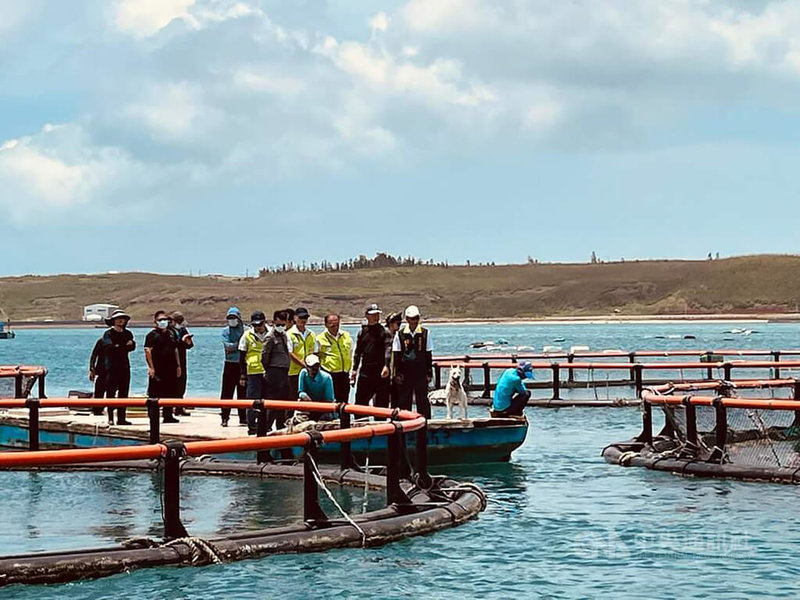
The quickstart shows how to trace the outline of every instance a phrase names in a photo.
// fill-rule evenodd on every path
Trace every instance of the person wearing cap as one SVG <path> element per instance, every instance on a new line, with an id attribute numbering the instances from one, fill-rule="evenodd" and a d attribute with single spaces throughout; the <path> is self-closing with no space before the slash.
<path id="1" fill-rule="evenodd" d="M 242 400 L 247 398 L 246 383 L 242 386 L 241 379 L 239 343 L 245 331 L 240 311 L 237 307 L 233 306 L 228 309 L 226 316 L 227 325 L 222 331 L 222 340 L 224 351 L 224 364 L 220 399 L 233 399 L 235 391 L 237 399 Z M 230 408 L 221 408 L 222 427 L 228 427 L 231 410 Z M 244 426 L 247 422 L 246 409 L 238 408 L 239 425 Z"/>
<path id="2" fill-rule="evenodd" d="M 357 336 L 351 378 L 352 382 L 357 383 L 356 390 L 355 403 L 361 405 L 368 405 L 372 399 L 375 407 L 389 407 L 389 384 L 392 337 L 389 332 L 380 322 L 381 311 L 376 303 L 368 306 L 365 312 L 366 323 L 359 332 Z"/>
<path id="3" fill-rule="evenodd" d="M 104 390 L 107 398 L 125 398 L 129 397 L 130 379 L 130 369 L 129 354 L 135 350 L 136 346 L 133 334 L 126 328 L 131 317 L 122 310 L 116 309 L 105 321 L 109 328 L 103 335 L 101 342 L 105 375 Z M 117 407 L 117 425 L 131 425 L 126 419 L 126 407 Z M 114 407 L 108 406 L 108 424 L 114 424 Z"/>
<path id="4" fill-rule="evenodd" d="M 412 402 L 416 402 L 417 411 L 429 420 L 431 415 L 430 405 L 427 394 L 429 384 L 433 376 L 432 355 L 432 345 L 429 330 L 420 325 L 420 311 L 415 305 L 409 305 L 405 311 L 406 324 L 397 331 L 393 340 L 392 355 L 396 372 L 396 381 L 398 385 L 398 400 L 399 408 L 408 410 L 412 410 Z"/>
<path id="5" fill-rule="evenodd" d="M 305 368 L 301 370 L 299 377 L 298 388 L 298 399 L 302 401 L 325 402 L 329 402 L 333 403 L 336 399 L 334 393 L 334 385 L 332 376 L 321 369 L 321 365 L 319 357 L 314 354 L 310 354 L 306 357 Z M 333 412 L 320 414 L 317 420 L 322 421 L 332 420 L 335 416 Z"/>
<path id="6" fill-rule="evenodd" d="M 266 399 L 285 400 L 295 400 L 290 391 L 289 378 L 290 356 L 289 343 L 286 332 L 288 316 L 285 310 L 278 310 L 273 313 L 272 325 L 265 340 L 262 356 L 262 364 L 265 370 L 265 395 Z M 267 413 L 267 430 L 271 429 L 273 422 L 278 429 L 283 428 L 286 418 L 286 411 L 270 409 Z"/>
<path id="7" fill-rule="evenodd" d="M 315 351 L 316 342 L 314 333 L 307 329 L 307 324 L 310 314 L 305 307 L 299 307 L 295 310 L 294 319 L 294 324 L 287 332 L 291 354 L 291 361 L 289 371 L 290 392 L 293 398 L 297 398 L 300 371 L 305 367 L 305 358 Z"/>
<path id="8" fill-rule="evenodd" d="M 264 378 L 265 369 L 262 363 L 262 357 L 267 334 L 266 318 L 263 311 L 257 310 L 252 312 L 250 321 L 252 327 L 243 333 L 239 343 L 241 380 L 246 386 L 247 399 L 257 400 L 266 398 L 266 388 Z M 257 432 L 257 411 L 253 409 L 247 409 L 247 416 L 248 434 L 254 436 Z"/>
<path id="9" fill-rule="evenodd" d="M 164 310 L 155 311 L 154 318 L 155 327 L 147 335 L 145 341 L 145 356 L 148 368 L 148 398 L 176 398 L 178 381 L 181 375 L 180 361 L 177 338 L 170 327 L 171 319 Z M 176 423 L 180 421 L 173 416 L 173 408 L 164 406 L 162 410 L 162 423 Z"/>
<path id="10" fill-rule="evenodd" d="M 171 327 L 172 331 L 176 338 L 179 356 L 179 362 L 181 369 L 181 373 L 177 380 L 175 394 L 175 398 L 184 398 L 186 390 L 187 376 L 187 351 L 194 347 L 193 336 L 189 331 L 183 314 L 179 311 L 174 311 L 171 315 L 172 322 Z M 175 409 L 175 415 L 188 415 L 188 413 L 182 406 Z"/>
<path id="11" fill-rule="evenodd" d="M 497 381 L 490 413 L 492 417 L 521 416 L 526 405 L 531 396 L 531 392 L 524 386 L 524 380 L 535 378 L 530 361 L 521 361 L 516 367 L 505 370 Z"/>
<path id="12" fill-rule="evenodd" d="M 351 382 L 350 373 L 353 362 L 353 344 L 351 335 L 340 328 L 341 317 L 336 314 L 327 314 L 324 319 L 325 330 L 317 336 L 317 351 L 322 369 L 331 375 L 333 382 L 335 399 L 341 403 L 347 403 L 349 399 Z"/>

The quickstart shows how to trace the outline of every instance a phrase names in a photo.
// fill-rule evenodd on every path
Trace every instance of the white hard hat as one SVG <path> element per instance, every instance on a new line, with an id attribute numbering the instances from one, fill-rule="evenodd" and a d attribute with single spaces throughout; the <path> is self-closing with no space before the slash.
<path id="1" fill-rule="evenodd" d="M 420 316 L 420 312 L 417 306 L 413 305 L 411 305 L 406 308 L 405 313 L 405 317 L 408 318 L 415 318 Z"/>
<path id="2" fill-rule="evenodd" d="M 305 359 L 305 363 L 307 367 L 312 367 L 318 365 L 319 365 L 320 361 L 318 356 L 315 354 L 309 354 Z"/>

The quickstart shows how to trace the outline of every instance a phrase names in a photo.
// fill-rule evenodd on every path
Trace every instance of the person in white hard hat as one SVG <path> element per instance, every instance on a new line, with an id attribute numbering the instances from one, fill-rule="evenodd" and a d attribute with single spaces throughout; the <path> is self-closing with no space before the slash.
<path id="1" fill-rule="evenodd" d="M 302 401 L 327 402 L 335 402 L 333 379 L 330 374 L 322 370 L 319 357 L 315 354 L 309 354 L 305 359 L 305 368 L 300 372 L 298 384 L 298 399 Z M 317 419 L 318 421 L 331 420 L 335 417 L 333 412 L 320 414 Z"/>
<path id="2" fill-rule="evenodd" d="M 417 306 L 411 305 L 405 309 L 406 323 L 397 332 L 394 337 L 392 351 L 396 382 L 399 387 L 398 394 L 398 407 L 402 409 L 411 410 L 413 402 L 416 402 L 417 411 L 428 419 L 432 416 L 427 394 L 429 384 L 433 376 L 432 357 L 433 347 L 429 330 L 420 325 L 420 312 Z"/>

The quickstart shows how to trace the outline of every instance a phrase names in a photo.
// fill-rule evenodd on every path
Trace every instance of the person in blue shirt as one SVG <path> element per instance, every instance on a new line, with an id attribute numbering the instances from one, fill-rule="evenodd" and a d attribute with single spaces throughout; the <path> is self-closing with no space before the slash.
<path id="1" fill-rule="evenodd" d="M 223 329 L 221 334 L 224 351 L 224 367 L 222 377 L 221 399 L 233 399 L 235 390 L 238 400 L 247 399 L 246 386 L 242 381 L 242 374 L 240 368 L 240 361 L 239 342 L 245 330 L 240 310 L 234 306 L 228 309 L 226 316 L 227 326 Z M 231 411 L 231 408 L 221 408 L 222 426 L 227 428 Z M 239 426 L 247 426 L 247 412 L 245 408 L 238 409 Z"/>
<path id="2" fill-rule="evenodd" d="M 535 378 L 530 361 L 521 361 L 516 367 L 507 369 L 498 380 L 495 388 L 491 412 L 491 417 L 522 416 L 523 410 L 531 396 L 530 391 L 525 388 L 524 380 Z"/>
<path id="3" fill-rule="evenodd" d="M 298 398 L 302 401 L 327 402 L 335 403 L 333 380 L 330 374 L 321 370 L 319 357 L 315 354 L 309 354 L 305 360 L 305 368 L 299 373 L 298 388 Z M 318 420 L 321 421 L 332 420 L 335 416 L 333 412 L 320 414 Z"/>

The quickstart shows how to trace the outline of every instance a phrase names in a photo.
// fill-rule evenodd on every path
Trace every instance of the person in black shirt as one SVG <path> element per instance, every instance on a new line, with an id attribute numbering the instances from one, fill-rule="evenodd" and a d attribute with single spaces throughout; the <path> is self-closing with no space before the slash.
<path id="1" fill-rule="evenodd" d="M 194 348 L 193 335 L 188 331 L 183 314 L 179 311 L 174 311 L 171 316 L 172 320 L 172 330 L 177 340 L 179 356 L 179 362 L 181 369 L 181 374 L 178 378 L 176 383 L 175 398 L 181 398 L 185 397 L 187 377 L 187 350 Z M 188 415 L 189 413 L 184 409 L 180 407 L 175 410 L 175 415 Z"/>
<path id="2" fill-rule="evenodd" d="M 96 341 L 90 357 L 89 374 L 89 380 L 94 383 L 94 389 L 93 398 L 104 398 L 105 394 L 105 383 L 106 375 L 103 354 L 103 338 L 101 337 Z M 93 407 L 91 412 L 95 415 L 103 415 L 103 407 Z"/>
<path id="3" fill-rule="evenodd" d="M 153 398 L 175 398 L 177 390 L 177 382 L 181 374 L 180 359 L 178 349 L 178 341 L 169 326 L 171 320 L 165 311 L 157 311 L 154 316 L 155 328 L 147 334 L 145 342 L 145 355 L 148 366 L 148 397 Z M 162 407 L 163 423 L 176 423 L 180 421 L 174 418 L 172 407 Z"/>
<path id="4" fill-rule="evenodd" d="M 131 317 L 121 310 L 115 310 L 106 322 L 110 327 L 104 334 L 102 338 L 102 353 L 105 371 L 105 392 L 107 398 L 125 398 L 129 397 L 130 371 L 129 354 L 135 350 L 135 341 L 133 335 L 126 327 Z M 117 425 L 127 425 L 131 424 L 126 418 L 126 407 L 117 407 Z M 114 407 L 108 406 L 108 424 L 114 424 Z"/>
<path id="5" fill-rule="evenodd" d="M 377 304 L 371 304 L 365 312 L 367 324 L 363 326 L 357 337 L 354 355 L 353 368 L 350 381 L 355 383 L 357 378 L 355 403 L 361 405 L 367 405 L 374 396 L 373 405 L 379 407 L 389 407 L 389 384 L 391 349 L 392 339 L 387 331 L 380 323 L 381 312 Z"/>

